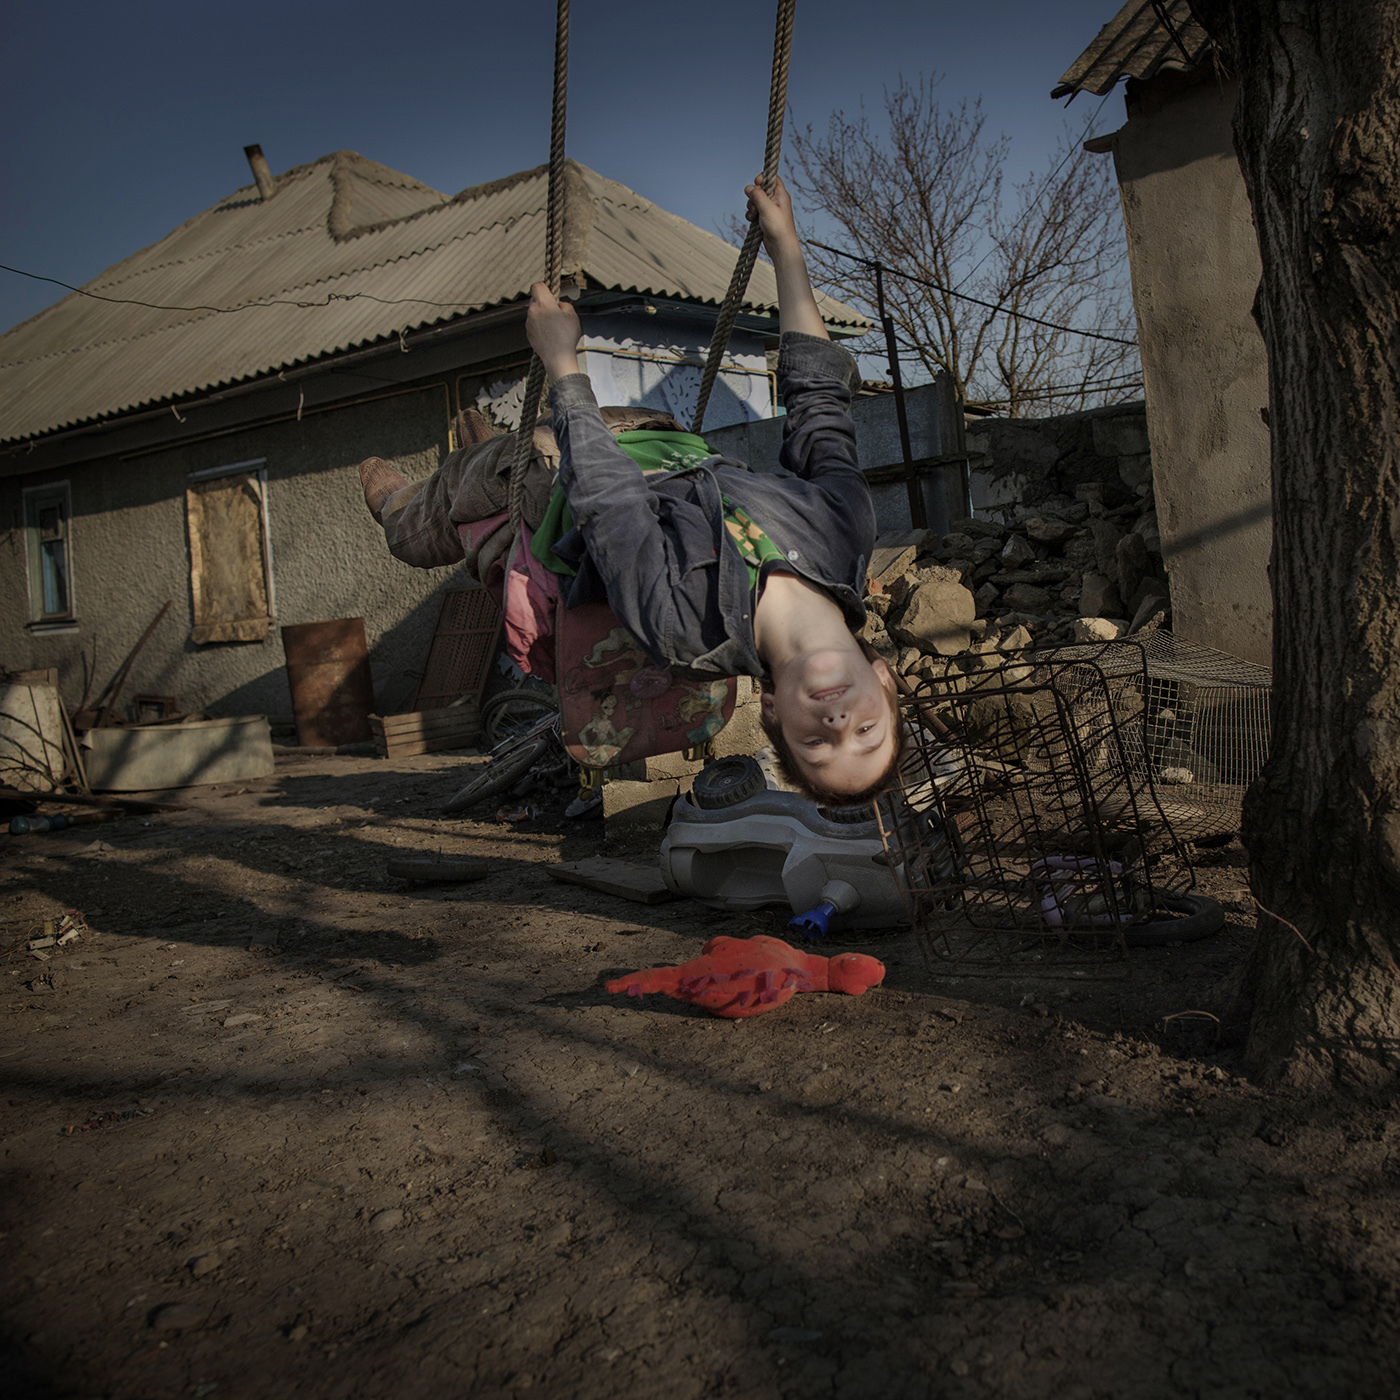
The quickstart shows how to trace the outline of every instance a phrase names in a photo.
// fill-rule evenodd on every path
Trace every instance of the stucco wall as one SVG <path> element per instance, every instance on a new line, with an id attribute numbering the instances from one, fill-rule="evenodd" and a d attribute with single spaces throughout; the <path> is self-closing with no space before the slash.
<path id="1" fill-rule="evenodd" d="M 1271 543 L 1269 435 L 1260 413 L 1268 403 L 1267 366 L 1262 341 L 1250 312 L 1261 271 L 1249 204 L 1233 149 L 1230 120 L 1235 101 L 1235 84 L 1207 76 L 1164 75 L 1130 96 L 1129 121 L 1115 136 L 1114 155 L 1121 189 L 1140 342 L 1161 536 L 1171 584 L 1175 630 L 1181 635 L 1264 665 L 1271 665 L 1271 606 L 1267 568 Z"/>
<path id="2" fill-rule="evenodd" d="M 22 536 L 12 529 L 10 546 L 0 552 L 0 659 L 7 667 L 58 667 L 64 700 L 74 706 L 83 691 L 95 638 L 97 658 L 94 698 L 167 597 L 175 604 L 139 657 L 123 691 L 124 703 L 140 692 L 178 695 L 186 707 L 221 714 L 291 714 L 279 625 L 351 616 L 365 617 L 378 706 L 389 711 L 408 707 L 436 618 L 436 590 L 470 583 L 459 569 L 415 570 L 389 557 L 378 527 L 364 508 L 356 466 L 372 453 L 395 462 L 410 476 L 428 475 L 447 447 L 447 393 L 439 385 L 150 453 L 127 460 L 114 458 L 0 483 L 6 516 L 18 523 L 21 488 L 54 479 L 71 482 L 73 583 L 79 623 L 75 631 L 35 635 L 26 629 L 27 595 Z M 189 473 L 265 456 L 277 618 L 266 642 L 196 646 L 189 641 L 192 612 L 184 494 Z"/>

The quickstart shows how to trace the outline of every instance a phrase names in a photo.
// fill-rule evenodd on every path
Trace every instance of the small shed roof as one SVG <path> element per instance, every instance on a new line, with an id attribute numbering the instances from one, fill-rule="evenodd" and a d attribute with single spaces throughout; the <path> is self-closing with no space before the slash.
<path id="1" fill-rule="evenodd" d="M 1148 79 L 1165 69 L 1183 69 L 1196 65 L 1214 42 L 1192 15 L 1186 0 L 1129 0 L 1061 78 L 1051 94 L 1055 99 L 1083 90 L 1104 96 L 1122 78 Z"/>
<path id="2" fill-rule="evenodd" d="M 547 173 L 544 166 L 448 195 L 348 150 L 286 171 L 267 200 L 249 184 L 117 265 L 66 298 L 0 336 L 0 441 L 13 442 L 270 374 L 524 298 L 544 267 Z M 737 255 L 729 244 L 571 160 L 566 175 L 564 271 L 585 286 L 716 306 L 723 300 Z M 744 306 L 759 315 L 776 312 L 776 283 L 770 266 L 756 265 Z M 822 311 L 833 330 L 857 333 L 869 325 L 858 311 L 823 297 Z"/>

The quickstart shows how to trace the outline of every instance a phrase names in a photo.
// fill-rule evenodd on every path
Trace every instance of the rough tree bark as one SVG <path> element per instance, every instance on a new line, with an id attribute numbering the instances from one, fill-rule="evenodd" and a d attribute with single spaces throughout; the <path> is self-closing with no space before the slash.
<path id="1" fill-rule="evenodd" d="M 1400 18 L 1400 0 L 1192 0 L 1192 7 L 1241 81 L 1234 136 L 1253 211 L 1264 271 L 1255 309 L 1269 355 L 1273 485 L 1274 721 L 1270 759 L 1246 802 L 1244 834 L 1256 897 L 1275 917 L 1261 916 L 1251 975 L 1253 1003 L 1246 1057 L 1256 1071 L 1301 1082 L 1394 1083 L 1400 1070 L 1400 592 Z"/>

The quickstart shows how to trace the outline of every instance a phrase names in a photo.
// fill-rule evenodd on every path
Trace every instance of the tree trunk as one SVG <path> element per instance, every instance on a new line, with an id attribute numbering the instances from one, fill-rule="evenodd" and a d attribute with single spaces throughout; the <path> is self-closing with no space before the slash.
<path id="1" fill-rule="evenodd" d="M 1241 81 L 1234 138 L 1253 210 L 1263 270 L 1255 312 L 1268 350 L 1273 487 L 1274 716 L 1269 762 L 1246 800 L 1244 830 L 1255 896 L 1274 917 L 1262 916 L 1250 976 L 1254 1001 L 1246 1057 L 1255 1071 L 1300 1082 L 1393 1083 L 1400 1069 L 1400 575 L 1400 90 L 1400 0 L 1193 0 L 1193 7 Z"/>

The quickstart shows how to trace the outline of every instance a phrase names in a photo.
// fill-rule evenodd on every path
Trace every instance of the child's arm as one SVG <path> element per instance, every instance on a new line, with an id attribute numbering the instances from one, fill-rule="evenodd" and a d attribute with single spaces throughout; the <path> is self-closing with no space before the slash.
<path id="1" fill-rule="evenodd" d="M 857 502 L 868 502 L 868 490 L 859 469 L 849 408 L 860 375 L 850 355 L 832 343 L 813 294 L 793 216 L 791 198 L 780 180 L 775 180 L 771 198 L 765 191 L 761 179 L 745 189 L 749 199 L 748 217 L 762 227 L 765 247 L 772 259 L 778 285 L 782 342 L 777 375 L 787 414 L 780 465 L 812 482 L 822 478 L 824 487 L 838 493 L 850 492 Z"/>
<path id="2" fill-rule="evenodd" d="M 531 300 L 526 321 L 527 339 L 539 357 L 551 382 L 580 372 L 577 351 L 581 328 L 576 312 L 570 303 L 557 301 L 544 283 L 534 283 L 531 290 Z"/>
<path id="3" fill-rule="evenodd" d="M 796 231 L 790 196 L 780 178 L 775 177 L 772 195 L 766 193 L 761 175 L 745 191 L 748 197 L 747 219 L 759 224 L 763 234 L 764 245 L 773 263 L 778 289 L 781 332 L 800 333 L 823 339 L 830 339 L 813 294 L 800 241 Z"/>

